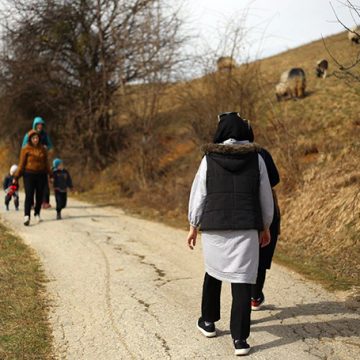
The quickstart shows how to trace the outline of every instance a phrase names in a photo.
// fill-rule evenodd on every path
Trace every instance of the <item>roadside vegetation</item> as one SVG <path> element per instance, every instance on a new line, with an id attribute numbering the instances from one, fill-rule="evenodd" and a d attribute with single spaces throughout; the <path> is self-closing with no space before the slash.
<path id="1" fill-rule="evenodd" d="M 0 226 L 0 339 L 0 359 L 6 360 L 23 359 L 29 360 L 52 359 L 52 339 L 50 327 L 48 323 L 48 301 L 45 296 L 45 287 L 46 279 L 38 260 L 32 251 L 22 241 L 7 230 L 1 223 Z"/>

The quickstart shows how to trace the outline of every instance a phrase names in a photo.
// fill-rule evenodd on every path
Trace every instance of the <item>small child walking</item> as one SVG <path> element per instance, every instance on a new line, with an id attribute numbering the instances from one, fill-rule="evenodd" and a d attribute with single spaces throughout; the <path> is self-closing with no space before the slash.
<path id="1" fill-rule="evenodd" d="M 61 220 L 61 211 L 66 207 L 67 201 L 67 190 L 68 188 L 72 189 L 73 187 L 72 180 L 70 175 L 68 171 L 64 168 L 62 159 L 57 158 L 53 160 L 53 183 L 56 202 L 57 220 Z"/>
<path id="2" fill-rule="evenodd" d="M 3 184 L 3 188 L 6 194 L 5 197 L 5 206 L 7 211 L 9 211 L 9 205 L 12 198 L 14 199 L 14 203 L 16 211 L 17 210 L 19 210 L 19 196 L 18 191 L 19 187 L 18 184 L 13 184 L 14 176 L 17 170 L 17 165 L 12 165 L 10 169 L 9 173 L 4 179 Z"/>

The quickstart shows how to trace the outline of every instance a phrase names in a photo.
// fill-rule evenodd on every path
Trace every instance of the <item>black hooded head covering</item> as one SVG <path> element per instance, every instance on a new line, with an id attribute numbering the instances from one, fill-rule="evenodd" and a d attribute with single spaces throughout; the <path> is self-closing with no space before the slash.
<path id="1" fill-rule="evenodd" d="M 231 112 L 227 113 L 219 114 L 219 122 L 218 127 L 215 134 L 213 142 L 216 143 L 221 143 L 229 139 L 233 139 L 238 141 L 242 141 L 247 140 L 250 142 L 254 142 L 254 136 L 253 131 L 248 121 L 241 118 L 239 114 L 235 112 Z"/>

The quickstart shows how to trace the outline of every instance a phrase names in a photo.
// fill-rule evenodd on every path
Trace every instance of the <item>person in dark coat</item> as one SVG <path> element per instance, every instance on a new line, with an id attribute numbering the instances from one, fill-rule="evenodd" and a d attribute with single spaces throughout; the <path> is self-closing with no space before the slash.
<path id="1" fill-rule="evenodd" d="M 252 310 L 256 311 L 259 310 L 264 303 L 265 299 L 263 291 L 266 275 L 266 271 L 271 268 L 272 259 L 274 254 L 278 237 L 280 233 L 280 211 L 274 187 L 280 182 L 279 172 L 269 151 L 261 147 L 260 154 L 264 161 L 266 166 L 269 179 L 273 194 L 274 204 L 274 214 L 270 228 L 271 242 L 267 247 L 260 247 L 258 273 L 256 283 L 251 286 L 251 295 L 252 299 L 251 302 Z M 254 142 L 254 135 L 253 130 L 249 121 L 245 120 L 248 125 L 248 135 L 247 137 L 250 142 Z"/>
<path id="2" fill-rule="evenodd" d="M 213 143 L 203 146 L 204 155 L 192 185 L 189 203 L 189 233 L 187 239 L 188 245 L 192 250 L 196 244 L 198 226 L 202 231 L 202 247 L 205 265 L 201 311 L 197 326 L 198 330 L 206 337 L 213 337 L 217 335 L 215 323 L 220 320 L 220 304 L 222 281 L 231 282 L 232 302 L 230 328 L 236 355 L 247 355 L 250 351 L 250 346 L 247 342 L 250 332 L 251 294 L 251 285 L 256 283 L 258 266 L 259 247 L 268 245 L 270 241 L 269 229 L 273 216 L 273 201 L 271 188 L 264 160 L 259 153 L 261 147 L 248 141 L 248 126 L 237 113 L 232 112 L 219 115 L 219 121 Z"/>
<path id="3" fill-rule="evenodd" d="M 53 183 L 55 195 L 56 203 L 57 219 L 60 220 L 61 218 L 61 211 L 66 207 L 67 201 L 67 188 L 73 189 L 73 185 L 71 177 L 69 173 L 63 166 L 63 162 L 60 158 L 53 159 Z"/>

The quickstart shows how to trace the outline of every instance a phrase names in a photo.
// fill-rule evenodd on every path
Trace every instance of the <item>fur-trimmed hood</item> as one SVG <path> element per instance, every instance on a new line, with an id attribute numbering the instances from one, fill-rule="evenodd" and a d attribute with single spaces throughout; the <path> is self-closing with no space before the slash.
<path id="1" fill-rule="evenodd" d="M 206 144 L 201 147 L 202 152 L 206 155 L 211 153 L 224 154 L 244 154 L 254 152 L 260 152 L 261 148 L 257 143 L 232 144 L 231 145 L 225 144 L 220 144 L 208 143 L 210 144 Z"/>
<path id="2" fill-rule="evenodd" d="M 253 157 L 253 155 L 258 153 L 262 149 L 259 145 L 255 143 L 233 144 L 218 144 L 210 143 L 202 146 L 203 153 L 222 167 L 227 170 L 231 172 L 237 172 L 242 170 L 248 163 Z"/>

